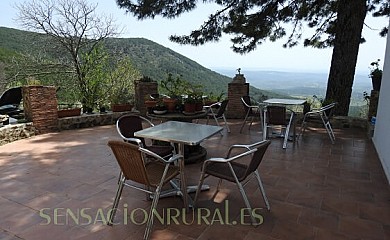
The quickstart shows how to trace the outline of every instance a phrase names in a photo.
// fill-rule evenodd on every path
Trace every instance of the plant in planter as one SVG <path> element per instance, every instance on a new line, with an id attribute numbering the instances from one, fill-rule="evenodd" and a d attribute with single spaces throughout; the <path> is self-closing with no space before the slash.
<path id="1" fill-rule="evenodd" d="M 81 113 L 81 107 L 78 106 L 79 104 L 62 103 L 58 105 L 58 116 L 59 118 L 68 117 L 79 116 Z"/>
<path id="2" fill-rule="evenodd" d="M 210 92 L 204 100 L 204 105 L 209 106 L 212 104 L 223 101 L 224 100 L 223 97 L 225 94 L 225 93 L 221 91 L 219 94 L 215 94 L 212 92 Z"/>
<path id="3" fill-rule="evenodd" d="M 130 93 L 128 89 L 124 88 L 125 89 L 117 89 L 116 94 L 112 95 L 111 98 L 111 107 L 113 112 L 120 112 L 127 111 L 131 111 L 134 105 L 134 95 L 131 93 Z"/>
<path id="4" fill-rule="evenodd" d="M 188 88 L 189 84 L 188 82 L 184 80 L 179 76 L 175 78 L 173 77 L 171 73 L 169 73 L 166 79 L 161 81 L 161 87 L 163 92 L 169 96 L 163 99 L 164 102 L 167 107 L 169 112 L 174 112 L 176 109 L 177 105 L 181 102 L 182 94 L 184 94 Z"/>
<path id="5" fill-rule="evenodd" d="M 153 110 L 156 106 L 158 102 L 158 99 L 154 98 L 156 97 L 153 97 L 149 94 L 145 96 L 144 101 L 144 105 L 147 109 L 148 112 L 151 113 L 153 112 Z"/>
<path id="6" fill-rule="evenodd" d="M 121 59 L 116 63 L 116 67 L 109 73 L 107 89 L 108 89 L 108 101 L 111 105 L 112 111 L 131 111 L 133 107 L 135 102 L 135 98 L 134 94 L 135 90 L 134 82 L 138 80 L 142 76 L 138 70 L 133 66 L 129 58 L 126 57 Z"/>
<path id="7" fill-rule="evenodd" d="M 378 61 L 371 62 L 370 67 L 371 65 L 369 77 L 372 79 L 373 90 L 375 91 L 379 91 L 380 89 L 381 84 L 382 76 L 383 71 L 379 68 L 379 63 L 380 59 L 376 60 Z"/>
<path id="8" fill-rule="evenodd" d="M 191 113 L 196 112 L 196 107 L 197 99 L 195 95 L 193 95 L 189 94 L 185 99 L 184 97 L 184 111 L 187 113 Z"/>

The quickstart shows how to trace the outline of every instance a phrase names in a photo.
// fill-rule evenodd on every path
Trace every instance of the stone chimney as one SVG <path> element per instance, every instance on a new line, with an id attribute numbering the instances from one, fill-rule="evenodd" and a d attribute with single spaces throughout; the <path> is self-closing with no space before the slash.
<path id="1" fill-rule="evenodd" d="M 227 114 L 226 114 L 228 118 L 244 118 L 246 113 L 243 106 L 241 99 L 242 96 L 249 95 L 249 83 L 246 83 L 246 78 L 245 80 L 244 74 L 241 74 L 241 68 L 237 69 L 238 73 L 233 77 L 232 82 L 228 84 L 228 97 L 229 101 L 227 110 Z"/>

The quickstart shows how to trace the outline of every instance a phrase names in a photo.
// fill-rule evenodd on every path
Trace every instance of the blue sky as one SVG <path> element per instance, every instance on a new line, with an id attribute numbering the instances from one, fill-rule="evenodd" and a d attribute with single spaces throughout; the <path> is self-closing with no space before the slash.
<path id="1" fill-rule="evenodd" d="M 216 6 L 211 4 L 200 4 L 196 10 L 186 14 L 176 19 L 168 20 L 157 17 L 153 20 L 147 20 L 139 21 L 131 15 L 125 14 L 125 10 L 119 8 L 116 4 L 115 0 L 87 0 L 92 3 L 98 3 L 98 12 L 113 16 L 116 21 L 116 24 L 123 28 L 123 33 L 118 37 L 143 37 L 158 43 L 175 51 L 197 62 L 205 67 L 212 69 L 224 68 L 233 69 L 241 68 L 244 74 L 246 70 L 280 70 L 314 72 L 328 72 L 331 60 L 332 49 L 321 49 L 305 48 L 301 46 L 288 49 L 281 47 L 285 40 L 280 40 L 272 43 L 268 42 L 258 46 L 256 50 L 250 53 L 243 55 L 236 54 L 230 49 L 231 44 L 228 36 L 224 36 L 219 42 L 211 43 L 201 46 L 190 46 L 173 43 L 168 40 L 169 35 L 174 34 L 186 34 L 200 25 L 212 13 Z M 357 65 L 357 72 L 364 74 L 369 73 L 369 64 L 376 59 L 381 59 L 383 64 L 385 51 L 386 39 L 378 37 L 378 31 L 371 30 L 365 25 L 363 33 L 367 43 L 361 45 Z M 25 2 L 25 0 L 0 0 L 0 7 L 1 11 L 0 20 L 0 26 L 22 29 L 15 20 L 17 14 L 17 10 L 11 6 L 15 3 Z M 381 29 L 384 25 L 388 24 L 388 19 L 367 17 L 366 20 L 366 25 L 373 29 Z M 305 31 L 310 31 L 307 27 Z"/>

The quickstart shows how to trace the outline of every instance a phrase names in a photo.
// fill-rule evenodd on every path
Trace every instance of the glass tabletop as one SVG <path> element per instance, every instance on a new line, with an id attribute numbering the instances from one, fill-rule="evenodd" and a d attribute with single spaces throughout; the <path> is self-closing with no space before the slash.
<path id="1" fill-rule="evenodd" d="M 140 131 L 134 133 L 135 138 L 136 137 L 148 138 L 152 139 L 177 143 L 182 143 L 188 145 L 197 145 L 205 139 L 223 130 L 223 128 L 218 126 L 205 125 L 185 122 L 173 121 L 168 121 L 153 127 L 147 128 Z"/>
<path id="2" fill-rule="evenodd" d="M 303 105 L 306 101 L 307 100 L 301 99 L 284 99 L 276 98 L 273 98 L 262 101 L 265 103 L 272 104 L 295 105 Z"/>

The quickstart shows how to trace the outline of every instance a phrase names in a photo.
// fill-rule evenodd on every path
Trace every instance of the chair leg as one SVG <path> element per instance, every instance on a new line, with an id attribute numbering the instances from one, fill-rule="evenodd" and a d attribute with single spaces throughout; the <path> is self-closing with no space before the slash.
<path id="1" fill-rule="evenodd" d="M 240 133 L 242 133 L 242 130 L 246 122 L 249 115 L 249 110 L 248 110 L 245 117 L 240 129 Z"/>
<path id="2" fill-rule="evenodd" d="M 205 173 L 202 171 L 198 185 L 197 189 L 193 203 L 194 208 L 195 207 L 199 196 L 199 194 L 201 190 L 201 188 L 203 184 L 205 177 Z M 204 165 L 203 167 L 205 167 Z"/>
<path id="3" fill-rule="evenodd" d="M 258 224 L 255 219 L 252 213 L 253 211 L 250 204 L 245 191 L 241 183 L 237 180 L 236 183 L 239 189 L 244 201 L 247 208 L 249 212 L 251 219 L 253 225 L 258 225 Z"/>
<path id="4" fill-rule="evenodd" d="M 326 130 L 330 139 L 332 144 L 334 144 L 335 137 L 329 121 L 328 119 L 324 120 L 326 119 L 321 115 L 321 119 Z"/>
<path id="5" fill-rule="evenodd" d="M 218 192 L 220 188 L 222 181 L 222 179 L 219 179 L 216 190 Z"/>
<path id="6" fill-rule="evenodd" d="M 214 114 L 213 117 L 218 127 L 219 126 L 220 126 L 218 119 Z M 220 130 L 220 134 L 223 136 L 222 130 L 221 132 Z"/>
<path id="7" fill-rule="evenodd" d="M 153 226 L 154 212 L 157 211 L 156 209 L 160 195 L 162 187 L 164 184 L 164 180 L 168 171 L 169 165 L 166 165 L 159 184 L 157 187 L 153 196 L 153 199 L 147 222 L 146 228 L 144 234 L 144 240 L 148 240 L 150 236 L 150 232 L 151 232 Z"/>
<path id="8" fill-rule="evenodd" d="M 226 119 L 225 115 L 223 114 L 222 116 L 225 123 L 226 129 L 227 127 L 227 132 L 230 133 L 231 132 Z"/>
<path id="9" fill-rule="evenodd" d="M 294 115 L 292 112 L 291 114 L 288 125 L 286 126 L 284 140 L 283 145 L 283 149 L 286 149 L 289 136 L 290 130 L 294 116 Z"/>
<path id="10" fill-rule="evenodd" d="M 326 130 L 332 143 L 333 144 L 334 144 L 335 138 L 335 136 L 332 128 L 330 124 L 330 122 L 327 122 L 325 125 Z"/>
<path id="11" fill-rule="evenodd" d="M 119 173 L 117 184 L 119 184 L 123 176 L 123 174 L 121 170 Z"/>
<path id="12" fill-rule="evenodd" d="M 264 189 L 260 176 L 257 170 L 254 173 L 258 182 L 259 187 L 261 191 L 262 196 L 267 208 L 267 210 L 270 210 L 270 205 Z"/>
<path id="13" fill-rule="evenodd" d="M 112 209 L 111 210 L 109 220 L 107 224 L 107 225 L 111 226 L 113 225 L 113 221 L 115 217 L 117 209 L 121 195 L 123 190 L 125 179 L 122 177 L 119 183 L 119 184 L 115 198 Z"/>
<path id="14" fill-rule="evenodd" d="M 154 212 L 158 210 L 156 208 L 160 196 L 160 192 L 161 188 L 159 186 L 156 190 L 155 194 L 154 194 L 152 203 L 148 218 L 146 228 L 144 234 L 144 238 L 142 239 L 146 240 L 149 239 L 151 231 L 153 226 Z"/>

